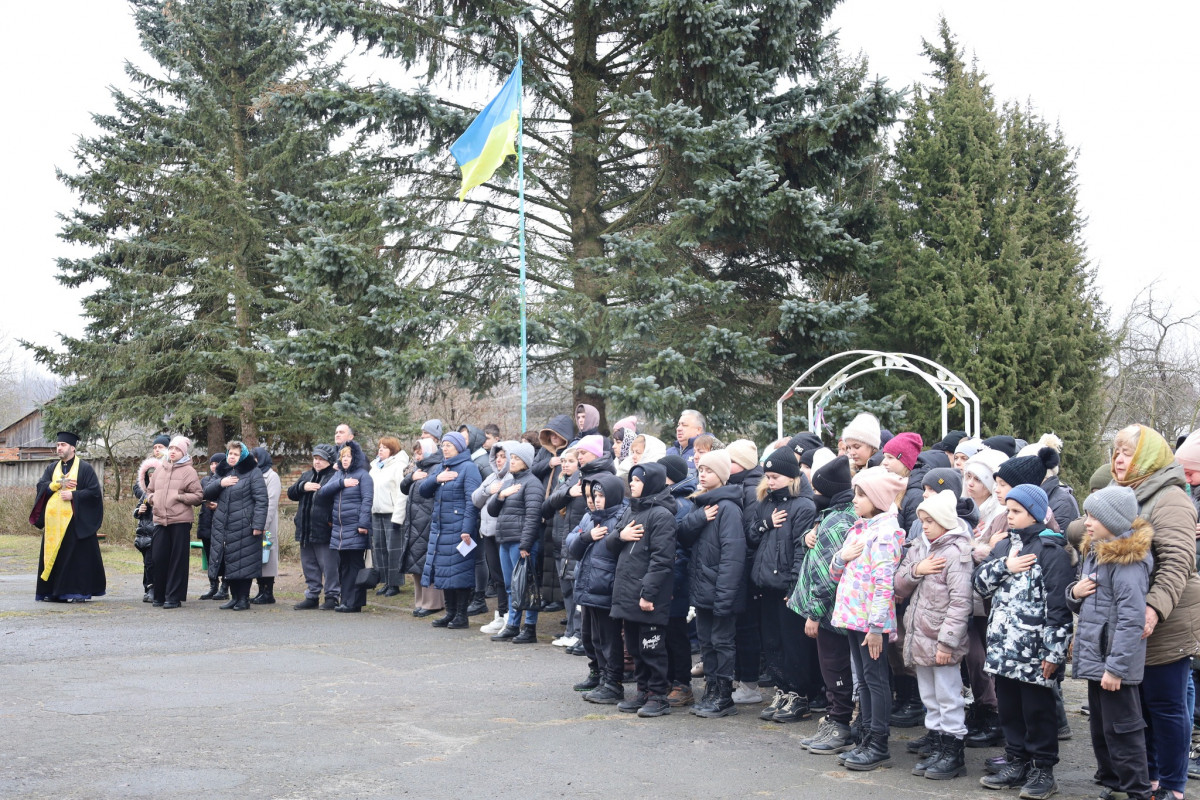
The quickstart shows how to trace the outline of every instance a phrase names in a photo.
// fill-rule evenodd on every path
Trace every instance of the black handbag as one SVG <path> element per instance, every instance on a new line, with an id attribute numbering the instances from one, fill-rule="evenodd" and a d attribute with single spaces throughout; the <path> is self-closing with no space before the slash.
<path id="1" fill-rule="evenodd" d="M 365 559 L 368 565 L 358 571 L 355 581 L 355 587 L 365 589 L 372 589 L 378 586 L 381 581 L 380 571 L 373 566 L 373 561 L 370 550 L 368 550 Z"/>

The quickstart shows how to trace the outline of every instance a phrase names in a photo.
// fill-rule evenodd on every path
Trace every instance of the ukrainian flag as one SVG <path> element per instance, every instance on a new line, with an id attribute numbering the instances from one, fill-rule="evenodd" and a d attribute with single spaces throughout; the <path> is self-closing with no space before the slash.
<path id="1" fill-rule="evenodd" d="M 507 156 L 516 154 L 515 142 L 519 124 L 519 110 L 521 90 L 521 59 L 499 92 L 449 149 L 462 170 L 463 180 L 459 196 L 460 202 L 469 190 L 489 180 Z"/>

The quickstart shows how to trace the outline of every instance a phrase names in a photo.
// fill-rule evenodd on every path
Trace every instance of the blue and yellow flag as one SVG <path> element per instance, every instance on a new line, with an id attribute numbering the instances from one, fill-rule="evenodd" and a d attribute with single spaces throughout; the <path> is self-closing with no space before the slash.
<path id="1" fill-rule="evenodd" d="M 516 154 L 515 141 L 518 128 L 519 105 L 521 89 L 520 72 L 523 62 L 519 61 L 499 92 L 449 149 L 462 170 L 463 180 L 459 196 L 460 202 L 469 190 L 489 180 L 507 156 Z"/>

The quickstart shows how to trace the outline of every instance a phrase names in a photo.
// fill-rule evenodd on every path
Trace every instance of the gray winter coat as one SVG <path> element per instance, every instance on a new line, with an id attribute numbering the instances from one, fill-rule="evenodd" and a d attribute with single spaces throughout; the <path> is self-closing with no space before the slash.
<path id="1" fill-rule="evenodd" d="M 220 480 L 211 482 L 205 489 L 205 499 L 219 504 L 213 513 L 210 559 L 210 575 L 222 575 L 228 580 L 240 580 L 260 577 L 262 568 L 262 536 L 252 532 L 265 530 L 268 510 L 268 499 L 265 481 L 253 455 L 246 455 L 232 467 L 225 463 L 218 465 L 217 476 L 222 479 L 232 474 L 238 478 L 238 483 L 228 487 L 222 486 Z"/>
<path id="2" fill-rule="evenodd" d="M 1072 661 L 1074 678 L 1100 681 L 1105 671 L 1129 684 L 1141 683 L 1145 666 L 1146 642 L 1141 637 L 1145 622 L 1146 596 L 1153 564 L 1151 545 L 1154 532 L 1146 521 L 1137 519 L 1131 532 L 1110 541 L 1094 542 L 1090 536 L 1084 538 L 1081 548 L 1084 554 L 1082 576 L 1095 575 L 1096 592 L 1080 601 L 1072 597 L 1073 581 L 1066 591 L 1068 606 L 1079 616 Z"/>

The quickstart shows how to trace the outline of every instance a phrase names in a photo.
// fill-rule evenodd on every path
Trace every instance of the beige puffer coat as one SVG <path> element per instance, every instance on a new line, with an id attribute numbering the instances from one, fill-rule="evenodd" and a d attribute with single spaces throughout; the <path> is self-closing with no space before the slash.
<path id="1" fill-rule="evenodd" d="M 947 532 L 930 544 L 923 535 L 914 538 L 894 577 L 896 600 L 908 597 L 909 601 L 904 617 L 903 657 L 906 666 L 937 666 L 936 656 L 939 643 L 952 654 L 952 663 L 958 664 L 968 651 L 967 627 L 972 613 L 973 590 L 972 585 L 974 539 L 960 519 L 958 529 Z M 947 562 L 941 572 L 917 577 L 913 573 L 914 566 L 928 556 L 943 557 Z"/>

